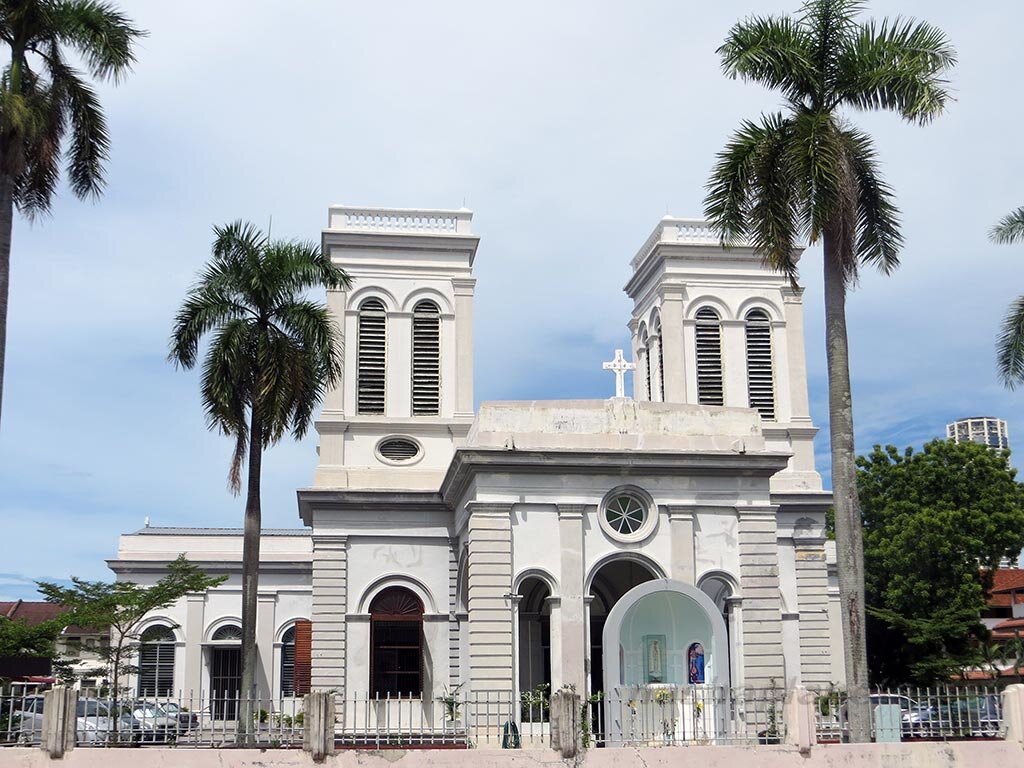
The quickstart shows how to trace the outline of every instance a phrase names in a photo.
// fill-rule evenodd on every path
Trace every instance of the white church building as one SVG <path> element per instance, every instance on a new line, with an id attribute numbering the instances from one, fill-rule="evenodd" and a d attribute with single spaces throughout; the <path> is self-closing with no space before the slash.
<path id="1" fill-rule="evenodd" d="M 767 268 L 749 247 L 723 248 L 704 221 L 662 218 L 634 257 L 626 292 L 632 301 L 632 350 L 607 364 L 609 391 L 618 382 L 617 396 L 604 400 L 485 402 L 474 411 L 473 370 L 474 263 L 480 242 L 469 210 L 397 210 L 331 207 L 322 248 L 353 277 L 351 290 L 328 292 L 327 302 L 344 336 L 344 381 L 327 396 L 318 422 L 319 458 L 312 485 L 297 491 L 300 528 L 264 531 L 257 630 L 261 691 L 274 698 L 297 695 L 312 687 L 350 695 L 436 699 L 447 687 L 518 694 L 544 684 L 590 693 L 626 686 L 822 687 L 842 681 L 842 647 L 834 559 L 823 525 L 831 500 L 815 468 L 805 360 L 802 290 Z M 229 575 L 225 584 L 148 618 L 138 673 L 131 682 L 142 694 L 237 690 L 239 673 L 241 529 L 146 528 L 123 536 L 110 566 L 120 579 L 151 583 L 181 551 L 207 571 Z M 631 397 L 621 390 L 625 369 L 634 366 Z"/>

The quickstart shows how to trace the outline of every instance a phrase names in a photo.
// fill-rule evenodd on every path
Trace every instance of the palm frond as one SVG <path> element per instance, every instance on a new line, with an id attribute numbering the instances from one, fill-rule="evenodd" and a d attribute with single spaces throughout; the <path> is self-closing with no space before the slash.
<path id="1" fill-rule="evenodd" d="M 856 204 L 857 220 L 857 259 L 874 266 L 884 274 L 889 274 L 899 266 L 899 253 L 903 244 L 898 210 L 892 188 L 881 178 L 876 154 L 870 136 L 856 129 L 847 128 L 839 133 L 845 145 L 857 192 Z"/>
<path id="2" fill-rule="evenodd" d="M 999 244 L 1012 244 L 1024 240 L 1024 207 L 1020 207 L 1001 219 L 989 232 L 989 239 Z"/>
<path id="3" fill-rule="evenodd" d="M 835 104 L 848 104 L 861 110 L 878 109 L 895 111 L 908 121 L 926 123 L 941 114 L 951 97 L 946 76 L 957 61 L 956 53 L 944 32 L 929 23 L 898 19 L 879 22 L 870 21 L 861 26 L 858 33 L 845 42 L 839 54 L 835 95 Z"/>
<path id="4" fill-rule="evenodd" d="M 837 129 L 831 114 L 801 109 L 793 119 L 792 140 L 787 146 L 786 162 L 792 170 L 792 181 L 799 189 L 802 217 L 812 243 L 817 241 L 842 207 L 844 177 L 843 173 L 842 146 L 837 136 Z"/>
<path id="5" fill-rule="evenodd" d="M 856 17 L 866 9 L 866 3 L 862 0 L 808 0 L 804 5 L 799 17 L 799 23 L 812 39 L 812 61 L 820 81 L 819 99 L 812 107 L 819 110 L 824 106 L 824 102 L 835 87 L 838 66 L 835 54 L 847 39 L 855 33 L 857 24 Z"/>
<path id="6" fill-rule="evenodd" d="M 104 186 L 103 169 L 105 163 L 109 157 L 110 139 L 105 120 L 97 94 L 72 68 L 58 65 L 55 61 L 51 61 L 50 67 L 53 78 L 53 87 L 62 95 L 71 130 L 67 172 L 71 188 L 79 198 L 99 196 Z"/>
<path id="7" fill-rule="evenodd" d="M 731 77 L 760 83 L 770 88 L 779 89 L 795 100 L 811 98 L 818 88 L 817 74 L 810 58 L 812 42 L 798 23 L 789 17 L 754 17 L 737 23 L 729 32 L 724 43 L 716 52 L 721 56 L 723 73 Z"/>
<path id="8" fill-rule="evenodd" d="M 1019 296 L 1011 305 L 1004 319 L 997 344 L 997 372 L 1004 386 L 1012 390 L 1024 381 L 1024 296 Z"/>
<path id="9" fill-rule="evenodd" d="M 54 37 L 78 52 L 94 77 L 117 81 L 130 70 L 135 61 L 134 44 L 148 33 L 133 26 L 131 20 L 116 9 L 112 4 L 95 0 L 59 0 L 52 4 L 49 13 Z"/>

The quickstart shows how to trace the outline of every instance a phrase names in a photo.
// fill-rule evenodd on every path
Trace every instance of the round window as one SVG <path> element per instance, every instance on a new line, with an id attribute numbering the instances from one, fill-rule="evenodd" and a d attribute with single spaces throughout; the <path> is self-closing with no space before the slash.
<path id="1" fill-rule="evenodd" d="M 657 521 L 653 502 L 644 492 L 631 488 L 617 488 L 608 493 L 602 503 L 599 513 L 599 521 L 602 528 L 610 537 L 623 542 L 634 542 L 644 540 L 653 530 Z"/>
<path id="2" fill-rule="evenodd" d="M 631 495 L 623 495 L 613 498 L 607 505 L 605 511 L 605 518 L 610 527 L 616 532 L 623 535 L 631 535 L 640 530 L 646 518 L 647 512 L 646 507 L 638 499 Z"/>
<path id="3" fill-rule="evenodd" d="M 417 442 L 406 438 L 387 438 L 378 444 L 377 451 L 380 457 L 389 463 L 410 463 L 420 455 L 420 447 Z"/>

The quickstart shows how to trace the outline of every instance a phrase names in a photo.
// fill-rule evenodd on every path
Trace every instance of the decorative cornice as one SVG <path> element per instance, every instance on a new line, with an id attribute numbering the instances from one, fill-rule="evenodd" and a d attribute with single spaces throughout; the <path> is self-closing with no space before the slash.
<path id="1" fill-rule="evenodd" d="M 745 505 L 743 506 L 736 506 L 735 508 L 741 520 L 761 517 L 774 519 L 777 515 L 779 509 L 778 505 Z"/>
<path id="2" fill-rule="evenodd" d="M 694 522 L 697 512 L 697 505 L 689 505 L 667 504 L 662 506 L 666 511 L 670 521 Z M 734 508 L 729 507 L 730 511 Z"/>
<path id="3" fill-rule="evenodd" d="M 559 520 L 582 520 L 585 512 L 588 505 L 582 504 L 556 504 L 557 512 Z"/>
<path id="4" fill-rule="evenodd" d="M 346 534 L 324 534 L 314 533 L 312 537 L 314 553 L 318 550 L 347 550 L 350 537 Z"/>
<path id="5" fill-rule="evenodd" d="M 470 515 L 475 516 L 508 517 L 511 515 L 513 502 L 495 502 L 471 501 L 466 503 L 466 510 Z"/>
<path id="6" fill-rule="evenodd" d="M 450 280 L 456 296 L 472 296 L 477 282 L 475 278 L 466 278 L 454 277 Z"/>

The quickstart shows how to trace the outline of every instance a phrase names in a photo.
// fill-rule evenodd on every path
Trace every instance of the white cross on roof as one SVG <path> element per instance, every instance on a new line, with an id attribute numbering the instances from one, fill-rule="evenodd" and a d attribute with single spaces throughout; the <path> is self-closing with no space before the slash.
<path id="1" fill-rule="evenodd" d="M 603 363 L 603 369 L 614 371 L 616 378 L 616 393 L 614 397 L 621 398 L 625 397 L 624 381 L 625 373 L 636 369 L 636 365 L 623 359 L 623 349 L 616 349 L 613 361 Z"/>

